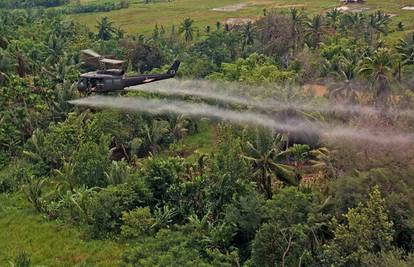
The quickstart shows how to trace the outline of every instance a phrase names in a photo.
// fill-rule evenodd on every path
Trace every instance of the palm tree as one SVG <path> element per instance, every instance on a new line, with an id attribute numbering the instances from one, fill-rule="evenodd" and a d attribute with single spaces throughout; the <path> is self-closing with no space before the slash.
<path id="1" fill-rule="evenodd" d="M 0 77 L 1 75 L 6 81 L 7 73 L 13 72 L 16 67 L 16 62 L 14 59 L 13 55 L 12 55 L 5 50 L 0 50 Z M 0 78 L 1 81 L 1 77 Z"/>
<path id="2" fill-rule="evenodd" d="M 180 24 L 179 33 L 184 35 L 184 38 L 187 43 L 193 40 L 194 29 L 193 24 L 194 22 L 195 21 L 190 18 L 187 18 Z"/>
<path id="3" fill-rule="evenodd" d="M 144 127 L 148 144 L 151 152 L 154 156 L 157 153 L 160 142 L 163 138 L 164 134 L 168 132 L 168 123 L 165 121 L 154 120 L 149 127 L 149 125 L 145 125 Z"/>
<path id="4" fill-rule="evenodd" d="M 414 33 L 413 33 L 406 39 L 400 39 L 396 45 L 396 49 L 399 54 L 401 59 L 401 63 L 403 66 L 414 65 Z"/>
<path id="5" fill-rule="evenodd" d="M 348 49 L 344 54 L 339 57 L 337 64 L 337 70 L 333 73 L 337 78 L 345 83 L 344 86 L 339 86 L 334 89 L 336 90 L 331 91 L 330 95 L 336 99 L 340 97 L 352 102 L 356 96 L 356 90 L 354 87 L 354 81 L 356 80 L 358 72 L 358 66 L 357 64 L 359 59 L 358 54 Z"/>
<path id="6" fill-rule="evenodd" d="M 288 148 L 289 155 L 291 159 L 293 162 L 295 168 L 298 173 L 302 173 L 305 164 L 308 160 L 310 153 L 310 146 L 306 144 L 294 144 L 294 145 Z"/>
<path id="7" fill-rule="evenodd" d="M 369 40 L 371 44 L 373 40 L 373 37 L 376 33 L 376 39 L 379 39 L 380 35 L 383 34 L 387 34 L 388 30 L 388 26 L 390 21 L 390 16 L 380 11 L 377 12 L 369 16 L 368 27 Z"/>
<path id="8" fill-rule="evenodd" d="M 365 26 L 366 16 L 362 13 L 350 13 L 342 16 L 340 21 L 339 28 L 341 31 L 345 33 L 349 31 L 353 32 L 355 38 L 359 38 L 363 34 L 363 30 Z"/>
<path id="9" fill-rule="evenodd" d="M 113 36 L 112 36 L 116 31 L 116 29 L 114 27 L 113 22 L 110 21 L 108 17 L 104 16 L 106 17 L 101 18 L 101 20 L 97 21 L 97 25 L 96 27 L 98 30 L 98 38 L 102 40 L 108 40 L 112 39 Z"/>
<path id="10" fill-rule="evenodd" d="M 52 64 L 52 65 L 58 62 L 64 49 L 65 43 L 63 39 L 58 36 L 54 34 L 51 34 L 47 43 L 49 55 L 46 61 L 48 64 Z"/>
<path id="11" fill-rule="evenodd" d="M 272 178 L 275 178 L 289 185 L 298 185 L 298 181 L 292 167 L 281 162 L 285 161 L 289 151 L 283 149 L 283 136 L 279 134 L 274 134 L 268 135 L 267 133 L 259 131 L 256 135 L 256 142 L 252 144 L 251 142 L 247 141 L 244 151 L 244 158 L 251 162 L 254 171 L 252 176 L 257 180 L 259 185 L 269 199 L 272 197 Z"/>
<path id="12" fill-rule="evenodd" d="M 176 142 L 183 138 L 186 135 L 188 131 L 189 121 L 186 117 L 182 115 L 177 115 L 179 116 L 173 116 L 169 118 L 169 129 L 172 134 L 173 134 L 174 138 L 174 142 Z"/>
<path id="13" fill-rule="evenodd" d="M 339 63 L 339 68 L 338 73 L 340 78 L 344 81 L 345 85 L 341 86 L 337 89 L 331 92 L 332 95 L 337 98 L 337 96 L 341 94 L 343 98 L 345 98 L 347 101 L 354 102 L 357 95 L 357 91 L 354 87 L 354 82 L 356 78 L 358 72 L 356 63 L 354 61 L 344 58 L 342 58 Z"/>
<path id="14" fill-rule="evenodd" d="M 310 160 L 311 166 L 316 170 L 322 171 L 323 172 L 325 177 L 332 179 L 338 177 L 338 171 L 335 165 L 336 164 L 334 160 L 333 153 L 326 148 L 325 147 L 321 147 L 310 152 L 311 156 L 315 159 Z"/>
<path id="15" fill-rule="evenodd" d="M 289 13 L 292 25 L 292 36 L 294 39 L 294 47 L 295 51 L 297 50 L 299 42 L 300 36 L 300 32 L 301 32 L 304 19 L 304 16 L 302 12 L 295 8 L 291 8 L 289 11 Z"/>
<path id="16" fill-rule="evenodd" d="M 25 77 L 28 67 L 28 61 L 25 56 L 21 53 L 19 48 L 17 44 L 15 44 L 9 46 L 8 53 L 9 55 L 14 57 L 16 61 L 15 60 L 16 64 L 15 65 L 17 74 L 21 77 Z"/>
<path id="17" fill-rule="evenodd" d="M 321 41 L 321 37 L 324 32 L 324 24 L 323 17 L 320 15 L 316 15 L 310 20 L 309 20 L 305 23 L 306 29 L 305 36 L 311 38 L 311 39 L 313 43 L 316 47 L 319 47 Z"/>
<path id="18" fill-rule="evenodd" d="M 242 50 L 245 51 L 245 48 L 248 46 L 253 44 L 256 33 L 256 29 L 252 22 L 249 21 L 241 27 L 241 31 L 240 31 L 242 39 Z"/>
<path id="19" fill-rule="evenodd" d="M 336 8 L 332 10 L 328 12 L 327 13 L 326 15 L 327 19 L 327 25 L 329 26 L 336 32 L 340 24 L 340 20 L 343 14 L 339 9 Z"/>
<path id="20" fill-rule="evenodd" d="M 376 85 L 376 93 L 379 98 L 383 100 L 389 95 L 390 85 L 389 87 L 389 82 L 392 76 L 393 71 L 392 68 L 392 62 L 390 50 L 385 48 L 380 48 L 376 51 L 375 51 L 372 57 L 367 57 L 362 60 L 360 65 L 359 74 L 367 78 L 374 85 Z"/>

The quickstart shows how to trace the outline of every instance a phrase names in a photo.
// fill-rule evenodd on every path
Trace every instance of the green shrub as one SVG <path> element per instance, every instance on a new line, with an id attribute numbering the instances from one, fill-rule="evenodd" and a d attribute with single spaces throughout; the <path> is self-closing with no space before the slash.
<path id="1" fill-rule="evenodd" d="M 153 232 L 153 225 L 155 224 L 155 220 L 152 216 L 149 207 L 145 207 L 143 208 L 139 208 L 132 210 L 128 212 L 122 212 L 122 218 L 121 235 L 125 238 L 136 238 L 144 236 L 149 235 Z"/>
<path id="2" fill-rule="evenodd" d="M 78 150 L 74 154 L 72 159 L 73 167 L 73 175 L 77 180 L 78 185 L 85 185 L 89 187 L 98 186 L 107 186 L 107 180 L 105 175 L 105 171 L 109 168 L 110 165 L 109 156 L 108 137 L 103 136 L 100 141 L 100 145 L 93 142 L 88 142 L 81 144 Z"/>
<path id="3" fill-rule="evenodd" d="M 20 185 L 25 181 L 32 175 L 36 173 L 27 162 L 21 160 L 17 160 L 9 164 L 4 168 L 0 172 L 0 193 L 9 193 L 14 192 L 18 190 Z"/>
<path id="4" fill-rule="evenodd" d="M 120 233 L 122 222 L 122 213 L 135 209 L 135 208 L 145 206 L 149 201 L 150 197 L 150 193 L 144 184 L 136 180 L 135 184 L 123 184 L 116 186 L 110 186 L 93 195 L 88 208 L 88 214 L 90 217 L 90 234 L 95 237 L 107 237 L 113 234 Z"/>
<path id="5" fill-rule="evenodd" d="M 394 229 L 393 228 L 393 222 L 389 219 L 385 205 L 385 200 L 382 196 L 378 186 L 374 186 L 365 205 L 360 202 L 357 207 L 349 209 L 344 216 L 346 222 L 340 225 L 337 220 L 333 219 L 332 223 L 334 227 L 334 237 L 332 241 L 324 246 L 324 256 L 325 264 L 329 265 L 346 266 L 361 266 L 362 258 L 369 253 L 389 252 L 393 249 L 392 245 Z"/>
<path id="6" fill-rule="evenodd" d="M 16 183 L 10 176 L 6 175 L 1 175 L 0 178 L 0 193 L 7 193 L 14 192 L 16 189 Z"/>
<path id="7" fill-rule="evenodd" d="M 129 180 L 134 174 L 134 169 L 129 166 L 127 162 L 123 161 L 112 161 L 112 162 L 109 167 L 108 171 L 105 172 L 106 180 L 107 178 L 107 183 L 110 184 L 114 185 L 121 184 Z"/>
<path id="8" fill-rule="evenodd" d="M 391 266 L 396 267 L 409 267 L 414 266 L 414 254 L 411 253 L 407 255 L 402 251 L 396 250 L 392 250 L 388 252 L 382 252 L 374 254 L 372 253 L 364 255 L 362 259 L 362 266 L 371 267 L 371 266 L 382 267 L 387 267 Z"/>
<path id="9" fill-rule="evenodd" d="M 151 158 L 148 163 L 144 170 L 144 177 L 152 192 L 155 200 L 158 202 L 167 202 L 167 192 L 171 185 L 178 182 L 180 173 L 184 170 L 183 163 L 181 159 L 177 158 L 159 159 Z"/>
<path id="10" fill-rule="evenodd" d="M 130 249 L 123 254 L 121 266 L 224 266 L 240 266 L 238 258 L 237 250 L 227 251 L 224 253 L 213 247 L 203 247 L 204 238 L 200 232 L 191 227 L 184 226 L 174 230 L 161 229 L 154 237 L 148 237 L 141 239 Z"/>
<path id="11" fill-rule="evenodd" d="M 267 222 L 262 225 L 258 231 L 252 244 L 252 266 L 311 266 L 315 263 L 312 257 L 312 249 L 318 248 L 321 239 L 320 232 L 320 228 L 324 226 L 323 221 L 315 222 L 316 218 L 323 218 L 323 214 L 318 214 L 319 209 L 318 205 L 318 200 L 315 194 L 303 192 L 294 187 L 289 187 L 283 189 L 272 197 L 274 198 L 267 201 L 265 213 Z"/>
<path id="12" fill-rule="evenodd" d="M 200 252 L 192 245 L 192 236 L 177 231 L 161 230 L 155 237 L 148 237 L 142 240 L 133 248 L 124 253 L 121 266 L 212 266 L 201 258 Z"/>
<path id="13" fill-rule="evenodd" d="M 32 176 L 33 177 L 30 177 L 22 187 L 22 189 L 27 198 L 33 205 L 35 209 L 39 212 L 43 211 L 44 206 L 44 202 L 43 197 L 42 199 L 44 189 L 47 181 L 46 178 L 36 178 Z"/>

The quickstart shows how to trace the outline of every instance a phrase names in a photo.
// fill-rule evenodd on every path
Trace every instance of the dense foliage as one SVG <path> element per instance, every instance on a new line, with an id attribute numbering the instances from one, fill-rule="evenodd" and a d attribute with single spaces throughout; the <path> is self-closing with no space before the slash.
<path id="1" fill-rule="evenodd" d="M 202 31 L 195 28 L 193 19 L 187 18 L 178 26 L 156 26 L 151 36 L 127 35 L 106 17 L 97 21 L 96 33 L 51 11 L 40 10 L 0 10 L 0 193 L 5 194 L 24 194 L 35 210 L 49 220 L 81 228 L 87 238 L 113 240 L 128 243 L 121 260 L 123 266 L 412 266 L 414 244 L 413 172 L 411 164 L 411 147 L 393 149 L 363 142 L 323 144 L 298 137 L 291 133 L 211 121 L 174 114 L 123 113 L 111 110 L 90 110 L 69 105 L 66 101 L 80 96 L 72 85 L 85 67 L 79 53 L 81 49 L 92 48 L 105 55 L 126 58 L 129 72 L 146 73 L 163 69 L 176 57 L 183 61 L 179 76 L 269 87 L 267 94 L 288 98 L 294 95 L 312 101 L 325 101 L 411 108 L 413 96 L 407 85 L 412 84 L 414 40 L 413 32 L 390 46 L 386 41 L 387 33 L 393 31 L 389 16 L 379 11 L 371 14 L 331 11 L 324 15 L 311 16 L 296 8 L 284 13 L 273 11 L 253 22 L 234 26 L 217 24 Z M 314 120 L 335 119 L 350 125 L 390 125 L 410 131 L 411 118 L 391 118 L 381 113 L 363 117 L 303 111 L 290 115 Z M 302 89 L 291 88 L 323 78 L 331 85 L 324 96 L 314 97 Z M 205 152 L 189 145 L 190 139 L 200 137 L 208 148 Z M 30 255 L 22 254 L 15 261 L 24 262 L 30 264 Z M 273 111 L 281 119 L 293 110 Z M 202 131 L 211 131 L 213 136 L 205 137 Z M 142 93 L 155 99 L 158 94 Z M 27 1 L 41 6 L 42 1 Z M 188 101 L 202 101 L 191 97 Z"/>
<path id="2" fill-rule="evenodd" d="M 6 8 L 10 9 L 21 8 L 25 8 L 44 7 L 52 7 L 59 6 L 67 4 L 71 0 L 25 0 L 21 1 L 11 0 L 2 0 L 0 3 L 0 8 Z"/>

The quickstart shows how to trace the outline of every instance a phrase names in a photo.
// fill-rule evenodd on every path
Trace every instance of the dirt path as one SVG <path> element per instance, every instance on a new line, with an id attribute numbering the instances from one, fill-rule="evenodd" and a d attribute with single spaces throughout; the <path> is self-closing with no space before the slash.
<path id="1" fill-rule="evenodd" d="M 211 9 L 212 11 L 225 12 L 233 12 L 238 11 L 246 7 L 248 5 L 245 3 L 241 3 L 239 4 L 231 5 L 215 8 Z"/>
<path id="2" fill-rule="evenodd" d="M 219 7 L 211 9 L 211 11 L 224 12 L 235 12 L 243 9 L 249 6 L 266 5 L 270 5 L 269 8 L 272 9 L 282 9 L 286 8 L 303 7 L 306 5 L 302 4 L 296 4 L 286 5 L 274 4 L 274 2 L 266 1 L 251 1 L 253 2 L 246 3 L 242 3 L 233 5 L 229 5 L 221 7 Z"/>

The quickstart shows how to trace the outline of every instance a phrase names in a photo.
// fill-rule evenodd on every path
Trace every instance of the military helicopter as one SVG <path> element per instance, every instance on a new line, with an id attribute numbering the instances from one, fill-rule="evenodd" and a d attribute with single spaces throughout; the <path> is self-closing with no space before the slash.
<path id="1" fill-rule="evenodd" d="M 126 76 L 122 68 L 107 69 L 106 65 L 115 65 L 122 66 L 125 61 L 112 59 L 108 59 L 90 49 L 82 50 L 82 53 L 99 62 L 100 70 L 85 73 L 80 75 L 80 78 L 76 85 L 78 90 L 83 93 L 93 93 L 100 94 L 121 91 L 127 87 L 139 85 L 158 81 L 173 78 L 175 76 L 180 64 L 180 61 L 175 61 L 168 71 L 162 74 L 148 74 L 132 76 Z"/>

